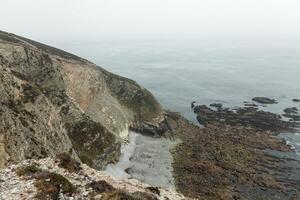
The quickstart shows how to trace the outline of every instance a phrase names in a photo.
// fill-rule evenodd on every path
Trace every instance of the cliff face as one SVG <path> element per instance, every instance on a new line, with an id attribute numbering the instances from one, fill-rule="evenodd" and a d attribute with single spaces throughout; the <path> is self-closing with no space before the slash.
<path id="1" fill-rule="evenodd" d="M 133 81 L 113 74 L 90 62 L 68 53 L 25 38 L 0 31 L 0 168 L 11 162 L 18 162 L 25 159 L 51 157 L 63 152 L 67 152 L 75 158 L 84 162 L 93 167 L 100 169 L 108 162 L 116 160 L 119 155 L 120 144 L 127 135 L 129 128 L 150 131 L 160 131 L 164 118 L 164 111 L 152 94 Z"/>

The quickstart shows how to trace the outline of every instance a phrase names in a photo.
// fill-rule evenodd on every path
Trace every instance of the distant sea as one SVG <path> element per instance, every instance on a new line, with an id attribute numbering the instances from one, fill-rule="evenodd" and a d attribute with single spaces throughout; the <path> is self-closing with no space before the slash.
<path id="1" fill-rule="evenodd" d="M 237 42 L 233 44 L 225 43 L 220 44 L 218 43 L 211 44 L 207 43 L 167 43 L 154 41 L 156 42 L 102 42 L 90 44 L 65 45 L 59 45 L 64 49 L 85 58 L 114 73 L 133 79 L 152 92 L 165 108 L 182 113 L 185 117 L 197 124 L 196 117 L 190 107 L 190 102 L 195 101 L 199 104 L 221 103 L 227 107 L 242 106 L 244 101 L 251 101 L 252 97 L 259 96 L 263 96 L 276 99 L 279 103 L 265 107 L 260 107 L 260 109 L 282 114 L 284 108 L 291 107 L 297 107 L 300 111 L 300 103 L 293 103 L 292 98 L 300 98 L 300 45 L 291 43 L 287 44 L 283 43 L 279 44 L 273 43 L 266 44 L 258 43 L 240 44 Z M 300 160 L 300 132 L 295 134 L 283 133 L 280 136 L 293 146 L 298 154 L 293 154 L 292 157 Z"/>

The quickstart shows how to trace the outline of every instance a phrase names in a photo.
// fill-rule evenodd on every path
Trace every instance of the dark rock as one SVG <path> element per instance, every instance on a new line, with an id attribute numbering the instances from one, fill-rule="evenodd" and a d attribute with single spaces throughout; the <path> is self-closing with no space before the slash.
<path id="1" fill-rule="evenodd" d="M 293 101 L 296 102 L 300 102 L 300 99 L 298 99 L 294 98 Z"/>
<path id="2" fill-rule="evenodd" d="M 100 193 L 107 192 L 111 192 L 115 190 L 116 189 L 105 181 L 101 180 L 102 181 L 94 181 L 86 185 L 87 188 L 92 188 L 95 192 Z"/>
<path id="3" fill-rule="evenodd" d="M 144 135 L 150 136 L 153 137 L 159 137 L 163 136 L 166 132 L 170 130 L 170 128 L 166 120 L 163 120 L 162 122 L 155 124 L 148 123 L 140 121 L 139 121 L 131 126 L 130 129 L 130 130 L 141 133 Z"/>
<path id="4" fill-rule="evenodd" d="M 213 103 L 209 105 L 212 107 L 214 107 L 218 109 L 219 110 L 221 110 L 223 106 L 221 103 Z"/>
<path id="5" fill-rule="evenodd" d="M 283 114 L 284 117 L 289 118 L 293 121 L 300 121 L 300 115 L 292 114 Z"/>
<path id="6" fill-rule="evenodd" d="M 290 107 L 292 108 L 288 108 L 284 109 L 285 114 L 283 114 L 284 117 L 292 119 L 290 120 L 292 121 L 300 121 L 300 115 L 298 115 L 298 109 L 295 107 Z"/>
<path id="7" fill-rule="evenodd" d="M 252 100 L 259 103 L 264 104 L 275 104 L 278 102 L 274 99 L 273 99 L 265 97 L 254 97 Z"/>
<path id="8" fill-rule="evenodd" d="M 159 195 L 160 197 L 160 191 L 158 187 L 147 187 L 146 189 L 155 194 Z"/>
<path id="9" fill-rule="evenodd" d="M 284 141 L 273 136 L 275 133 L 269 130 L 271 126 L 265 126 L 262 130 L 254 125 L 248 126 L 246 121 L 256 116 L 257 111 L 252 108 L 246 109 L 238 109 L 237 113 L 233 115 L 234 111 L 227 110 L 226 112 L 222 111 L 224 116 L 220 116 L 218 111 L 208 117 L 215 117 L 215 119 L 208 118 L 206 127 L 202 128 L 192 125 L 186 120 L 182 118 L 170 124 L 174 126 L 174 138 L 178 137 L 183 142 L 172 152 L 174 157 L 173 170 L 174 177 L 177 189 L 187 197 L 199 199 L 263 199 L 261 195 L 264 190 L 273 191 L 264 195 L 265 199 L 276 199 L 279 195 L 280 199 L 291 199 L 290 196 L 295 192 L 299 194 L 298 185 L 300 184 L 299 180 L 292 180 L 286 174 L 283 163 L 287 161 L 268 155 L 265 150 L 269 149 L 286 152 L 291 151 Z M 278 123 L 278 116 L 271 115 Z M 259 113 L 260 115 L 269 116 L 267 113 Z M 222 117 L 223 122 L 217 117 Z M 260 123 L 263 124 L 263 117 Z M 201 107 L 205 110 L 205 105 Z M 248 189 L 252 189 L 250 194 Z M 233 123 L 230 126 L 229 122 Z M 267 124 L 271 123 L 267 121 Z"/>
<path id="10" fill-rule="evenodd" d="M 195 106 L 194 109 L 194 113 L 203 112 L 201 113 L 208 114 L 208 115 L 214 113 L 214 110 L 213 110 L 205 105 L 198 105 L 200 106 Z"/>
<path id="11" fill-rule="evenodd" d="M 294 124 L 289 122 L 283 121 L 280 115 L 275 114 L 268 112 L 257 110 L 259 109 L 255 107 L 251 107 L 237 108 L 235 110 L 231 110 L 227 108 L 220 110 L 215 111 L 204 105 L 194 107 L 194 111 L 197 115 L 197 121 L 205 126 L 208 124 L 216 122 L 231 125 L 237 125 L 246 127 L 250 127 L 259 130 L 270 130 L 276 132 L 287 130 L 293 130 Z"/>
<path id="12" fill-rule="evenodd" d="M 288 108 L 284 109 L 284 112 L 288 114 L 297 114 L 298 113 L 298 109 L 295 107 L 290 107 L 292 108 Z"/>
<path id="13" fill-rule="evenodd" d="M 245 103 L 244 105 L 248 107 L 257 107 L 259 106 L 253 103 Z"/>
<path id="14" fill-rule="evenodd" d="M 196 101 L 192 101 L 191 104 L 191 105 L 192 110 L 195 106 Z"/>

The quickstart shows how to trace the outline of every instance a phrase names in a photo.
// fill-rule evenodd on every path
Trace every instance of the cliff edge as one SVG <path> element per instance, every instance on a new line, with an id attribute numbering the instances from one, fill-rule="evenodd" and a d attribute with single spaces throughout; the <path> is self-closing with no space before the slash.
<path id="1" fill-rule="evenodd" d="M 61 50 L 12 34 L 0 31 L 0 38 L 0 167 L 4 167 L 9 163 L 17 163 L 26 159 L 39 159 L 47 157 L 53 157 L 60 153 L 67 152 L 74 158 L 83 162 L 92 167 L 100 169 L 110 162 L 114 162 L 119 156 L 121 142 L 127 137 L 129 128 L 155 134 L 163 132 L 164 111 L 152 94 L 132 80 L 113 74 L 86 60 Z"/>

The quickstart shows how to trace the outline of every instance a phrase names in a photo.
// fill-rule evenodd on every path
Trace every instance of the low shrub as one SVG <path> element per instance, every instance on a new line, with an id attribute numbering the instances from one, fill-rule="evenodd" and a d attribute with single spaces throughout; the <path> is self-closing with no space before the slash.
<path id="1" fill-rule="evenodd" d="M 58 155 L 57 154 L 56 159 L 59 163 L 58 165 L 59 167 L 67 169 L 70 172 L 79 172 L 77 171 L 81 170 L 80 163 L 78 162 L 74 159 L 68 154 L 67 153 L 63 153 Z"/>
<path id="2" fill-rule="evenodd" d="M 25 176 L 31 175 L 39 171 L 42 171 L 35 165 L 27 165 L 29 166 L 24 166 L 17 168 L 16 172 L 18 176 L 23 176 L 27 175 Z"/>

